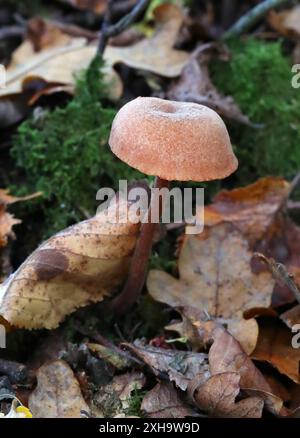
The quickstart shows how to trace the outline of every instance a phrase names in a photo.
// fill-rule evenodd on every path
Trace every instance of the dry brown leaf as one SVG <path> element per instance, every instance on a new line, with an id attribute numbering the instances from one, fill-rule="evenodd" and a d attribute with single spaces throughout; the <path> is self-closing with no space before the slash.
<path id="1" fill-rule="evenodd" d="M 27 89 L 29 83 L 35 81 L 39 81 L 39 92 L 41 89 L 54 88 L 58 85 L 73 85 L 76 77 L 80 71 L 87 68 L 94 57 L 96 53 L 97 47 L 89 45 L 86 37 L 73 37 L 66 33 L 51 22 L 39 19 L 40 26 L 42 30 L 28 37 L 14 52 L 10 63 L 7 69 L 6 88 L 0 90 L 1 102 L 0 110 L 4 103 L 4 97 L 16 93 L 20 93 L 24 92 L 24 83 L 27 82 Z M 108 88 L 109 97 L 113 100 L 118 100 L 122 94 L 123 90 L 123 85 L 120 78 L 114 69 L 110 66 L 106 65 L 103 70 Z M 71 90 L 68 87 L 66 91 Z M 30 88 L 34 88 L 32 84 Z"/>
<path id="2" fill-rule="evenodd" d="M 234 189 L 230 191 L 225 190 L 221 192 L 214 198 L 213 203 L 205 207 L 205 225 L 212 226 L 222 222 L 226 222 L 233 223 L 243 234 L 247 239 L 253 248 L 256 242 L 263 238 L 274 220 L 275 216 L 282 206 L 283 202 L 287 199 L 290 189 L 290 183 L 281 178 L 269 177 L 265 177 L 245 187 Z"/>
<path id="3" fill-rule="evenodd" d="M 249 395 L 261 398 L 268 410 L 275 414 L 280 412 L 283 403 L 281 399 L 272 393 L 272 388 L 259 370 L 257 369 L 252 361 L 232 335 L 223 327 L 214 321 L 210 320 L 204 320 L 204 316 L 202 312 L 194 308 L 185 308 L 180 311 L 185 320 L 194 328 L 193 337 L 198 336 L 198 348 L 211 345 L 208 356 L 209 362 L 209 370 L 211 376 L 218 375 L 221 373 L 235 373 L 239 375 L 239 387 Z M 196 388 L 210 376 L 207 373 L 206 376 L 200 375 L 189 385 L 189 391 L 192 396 Z M 181 330 L 187 327 L 187 325 L 183 326 L 177 325 L 177 328 L 182 335 L 188 336 L 190 329 L 186 332 Z"/>
<path id="4" fill-rule="evenodd" d="M 38 383 L 36 388 L 29 397 L 29 406 L 34 418 L 81 418 L 81 410 L 89 412 L 89 408 L 82 396 L 78 382 L 68 364 L 61 360 L 57 360 L 44 365 L 37 371 L 37 379 Z"/>
<path id="5" fill-rule="evenodd" d="M 238 341 L 223 328 L 212 323 L 212 335 L 213 343 L 209 351 L 209 361 L 211 374 L 213 375 L 225 372 L 232 372 L 240 374 L 240 388 L 247 390 L 253 390 L 262 391 L 266 393 L 271 393 L 271 388 L 264 377 L 241 347 Z M 207 324 L 209 327 L 210 323 Z"/>
<path id="6" fill-rule="evenodd" d="M 119 62 L 123 63 L 130 67 L 155 73 L 165 77 L 175 77 L 179 76 L 189 57 L 188 53 L 181 50 L 177 50 L 173 48 L 175 44 L 180 28 L 184 20 L 184 15 L 182 9 L 175 5 L 168 3 L 157 7 L 154 11 L 154 15 L 156 23 L 156 30 L 153 36 L 146 38 L 139 42 L 129 47 L 116 47 L 108 46 L 105 51 L 104 57 L 111 66 Z"/>
<path id="7" fill-rule="evenodd" d="M 93 398 L 91 409 L 92 411 L 92 415 L 98 417 L 116 417 L 126 415 L 126 412 L 130 406 L 130 402 L 132 394 L 135 390 L 143 388 L 145 384 L 145 376 L 140 372 L 132 372 L 120 375 L 114 377 L 111 383 L 105 385 L 100 388 Z"/>
<path id="8" fill-rule="evenodd" d="M 285 207 L 292 188 L 290 183 L 281 178 L 265 177 L 248 186 L 228 191 L 222 191 L 215 197 L 213 203 L 205 208 L 205 224 L 210 227 L 223 222 L 229 222 L 239 229 L 249 242 L 251 249 L 266 255 L 285 265 L 289 272 L 294 275 L 296 283 L 300 284 L 299 254 L 300 248 L 300 230 L 287 216 Z M 294 296 L 286 286 L 276 283 L 272 299 L 272 306 L 278 306 L 294 301 Z M 267 269 L 265 265 L 255 260 L 252 265 L 256 272 Z"/>
<path id="9" fill-rule="evenodd" d="M 75 225 L 57 234 L 41 245 L 0 288 L 0 314 L 10 323 L 18 327 L 31 328 L 41 328 L 54 329 L 70 313 L 76 309 L 90 303 L 100 301 L 122 283 L 127 274 L 131 254 L 135 246 L 139 225 L 126 222 L 128 206 L 127 201 L 120 200 L 119 204 L 120 218 L 124 223 L 114 223 L 114 205 L 92 218 Z"/>
<path id="10" fill-rule="evenodd" d="M 141 406 L 141 410 L 145 413 L 147 418 L 183 418 L 189 416 L 193 416 L 193 410 L 181 399 L 179 391 L 175 389 L 171 383 L 167 382 L 162 382 L 157 384 L 153 389 L 148 392 L 143 399 Z"/>
<path id="11" fill-rule="evenodd" d="M 282 11 L 281 12 L 271 11 L 268 16 L 268 21 L 271 26 L 272 27 L 281 34 L 289 37 L 300 36 L 300 6 L 298 5 L 291 9 Z"/>
<path id="12" fill-rule="evenodd" d="M 197 385 L 193 396 L 197 406 L 202 410 L 214 417 L 239 418 L 261 418 L 264 405 L 264 401 L 258 397 L 250 397 L 236 402 L 236 399 L 240 391 L 240 375 L 233 372 L 226 372 L 214 375 L 198 386 Z"/>
<path id="13" fill-rule="evenodd" d="M 198 374 L 206 373 L 208 371 L 207 360 L 207 355 L 202 353 L 195 353 L 183 351 L 171 350 L 141 345 L 136 343 L 134 344 L 122 344 L 131 352 L 151 368 L 152 372 L 157 376 L 159 376 L 163 373 L 168 375 L 170 381 L 174 381 L 177 386 L 182 390 L 186 390 L 189 382 Z"/>
<path id="14" fill-rule="evenodd" d="M 238 106 L 234 101 L 232 97 L 221 95 L 211 81 L 209 71 L 209 63 L 213 56 L 215 56 L 216 51 L 224 57 L 224 49 L 215 44 L 208 43 L 198 47 L 190 57 L 188 63 L 184 68 L 180 77 L 176 83 L 172 83 L 167 93 L 168 99 L 172 100 L 193 102 L 207 106 L 218 112 L 221 116 L 232 119 L 247 125 L 251 125 L 249 118 L 242 113 Z"/>
<path id="15" fill-rule="evenodd" d="M 240 341 L 246 352 L 251 353 L 255 347 L 258 334 L 258 327 L 255 319 L 244 320 L 243 315 L 245 311 L 254 308 L 265 308 L 269 307 L 275 282 L 269 272 L 252 273 L 250 264 L 252 255 L 248 248 L 248 243 L 238 230 L 233 228 L 230 224 L 220 224 L 207 230 L 200 236 L 185 235 L 179 256 L 178 265 L 180 280 L 176 279 L 164 272 L 154 270 L 150 271 L 147 282 L 148 291 L 155 300 L 166 303 L 173 307 L 181 307 L 190 306 L 207 312 L 211 316 L 226 324 L 230 333 Z"/>
<path id="16" fill-rule="evenodd" d="M 292 343 L 292 338 L 294 334 L 278 320 L 273 318 L 269 318 L 260 322 L 260 331 L 256 348 L 252 355 L 256 360 L 265 361 L 270 363 L 282 373 L 286 375 L 296 383 L 300 383 L 299 365 L 300 363 L 300 349 L 293 348 Z"/>

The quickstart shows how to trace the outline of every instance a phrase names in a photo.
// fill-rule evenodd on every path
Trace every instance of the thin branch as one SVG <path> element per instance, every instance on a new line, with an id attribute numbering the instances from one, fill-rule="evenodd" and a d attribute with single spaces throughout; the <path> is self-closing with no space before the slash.
<path id="1" fill-rule="evenodd" d="M 274 259 L 266 257 L 266 256 L 260 253 L 254 253 L 254 256 L 264 262 L 270 272 L 275 280 L 281 284 L 287 286 L 294 296 L 296 300 L 300 303 L 300 292 L 298 287 L 292 275 L 288 272 L 286 267 L 282 263 L 277 263 Z"/>
<path id="2" fill-rule="evenodd" d="M 143 12 L 150 2 L 150 0 L 140 0 L 130 12 L 122 18 L 114 25 L 110 25 L 111 18 L 113 5 L 113 1 L 110 0 L 108 4 L 107 10 L 104 18 L 101 32 L 101 36 L 98 48 L 97 55 L 102 57 L 109 38 L 118 35 L 127 29 L 139 16 Z"/>
<path id="3" fill-rule="evenodd" d="M 290 0 L 264 0 L 259 4 L 249 11 L 244 15 L 226 32 L 222 35 L 222 40 L 227 40 L 231 38 L 236 37 L 246 32 L 250 29 L 256 24 L 272 9 L 280 6 L 288 2 Z"/>
<path id="4" fill-rule="evenodd" d="M 0 29 L 0 39 L 5 39 L 11 37 L 20 37 L 24 35 L 25 31 L 25 27 L 16 25 L 12 26 L 5 26 Z"/>

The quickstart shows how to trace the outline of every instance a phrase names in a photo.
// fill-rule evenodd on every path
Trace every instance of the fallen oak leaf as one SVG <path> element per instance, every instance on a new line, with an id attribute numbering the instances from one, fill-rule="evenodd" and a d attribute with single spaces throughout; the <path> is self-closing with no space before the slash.
<path id="1" fill-rule="evenodd" d="M 205 373 L 208 371 L 207 362 L 207 355 L 202 353 L 194 353 L 185 351 L 171 350 L 154 347 L 147 345 L 146 346 L 137 342 L 134 344 L 123 343 L 122 345 L 147 365 L 149 366 L 152 371 L 156 376 L 167 375 L 170 381 L 175 382 L 176 386 L 182 390 L 185 391 L 190 381 L 198 374 Z"/>
<path id="2" fill-rule="evenodd" d="M 286 213 L 286 205 L 291 192 L 296 185 L 281 178 L 265 177 L 248 186 L 228 191 L 222 191 L 214 198 L 213 203 L 205 207 L 204 215 L 206 226 L 213 226 L 220 223 L 231 223 L 240 230 L 243 235 L 248 241 L 251 249 L 272 257 L 281 263 L 285 264 L 289 272 L 293 273 L 296 284 L 300 279 L 299 260 L 298 256 L 300 249 L 300 229 L 291 221 Z M 277 283 L 274 288 L 272 303 L 274 307 L 294 301 L 294 296 L 287 287 Z M 267 268 L 261 262 L 257 263 L 257 259 L 252 259 L 252 268 L 257 272 Z"/>
<path id="3" fill-rule="evenodd" d="M 193 102 L 210 107 L 222 116 L 226 118 L 231 119 L 250 126 L 254 126 L 246 115 L 243 114 L 238 106 L 234 101 L 232 97 L 221 95 L 213 84 L 210 78 L 209 69 L 208 65 L 213 56 L 217 53 L 220 57 L 229 56 L 223 47 L 215 43 L 207 43 L 198 47 L 192 54 L 183 70 L 180 78 L 170 86 L 167 92 L 167 99 L 188 102 Z"/>
<path id="4" fill-rule="evenodd" d="M 175 389 L 173 385 L 169 382 L 160 382 L 155 385 L 155 387 L 148 392 L 143 399 L 141 406 L 141 411 L 145 413 L 147 418 L 182 418 L 190 416 L 194 416 L 194 412 L 182 399 L 178 390 Z"/>
<path id="5" fill-rule="evenodd" d="M 34 328 L 43 328 L 52 329 L 58 326 L 65 316 L 77 309 L 90 303 L 100 301 L 122 283 L 126 277 L 131 254 L 135 246 L 139 225 L 128 222 L 127 216 L 129 205 L 127 201 L 119 200 L 118 208 L 120 216 L 119 221 L 115 221 L 115 204 L 94 217 L 70 227 L 54 236 L 42 244 L 0 287 L 0 314 L 11 324 L 15 326 L 29 329 Z"/>
<path id="6" fill-rule="evenodd" d="M 220 224 L 207 230 L 200 236 L 185 235 L 179 256 L 178 265 L 180 281 L 165 272 L 153 270 L 148 274 L 147 285 L 149 293 L 155 300 L 165 303 L 173 307 L 194 307 L 200 310 L 206 310 L 208 314 L 227 325 L 229 330 L 241 343 L 244 349 L 249 353 L 254 350 L 258 334 L 258 326 L 254 318 L 244 320 L 244 312 L 252 308 L 268 308 L 271 302 L 271 298 L 275 282 L 269 272 L 252 273 L 250 264 L 252 255 L 248 247 L 248 243 L 238 230 L 234 229 L 230 224 Z"/>
<path id="7" fill-rule="evenodd" d="M 31 394 L 29 398 L 29 408 L 32 413 L 34 418 L 81 418 L 81 411 L 89 412 L 89 408 L 82 396 L 79 385 L 71 369 L 67 363 L 61 360 L 53 361 L 40 367 L 37 373 L 37 379 L 38 383 L 36 388 Z"/>
<path id="8" fill-rule="evenodd" d="M 104 58 L 110 66 L 120 62 L 132 68 L 148 71 L 162 76 L 171 78 L 179 76 L 189 57 L 188 53 L 182 50 L 177 50 L 173 48 L 181 26 L 184 20 L 184 15 L 182 9 L 171 3 L 159 5 L 154 11 L 156 26 L 155 33 L 150 37 L 128 47 L 119 47 L 107 46 L 104 54 Z"/>

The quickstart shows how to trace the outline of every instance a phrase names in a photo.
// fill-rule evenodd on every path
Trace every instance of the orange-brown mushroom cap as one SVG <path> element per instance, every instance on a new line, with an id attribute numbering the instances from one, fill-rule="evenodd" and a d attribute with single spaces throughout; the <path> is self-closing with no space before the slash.
<path id="1" fill-rule="evenodd" d="M 205 181 L 225 178 L 237 169 L 238 162 L 232 150 L 230 139 L 225 124 L 216 112 L 205 106 L 193 103 L 178 102 L 149 97 L 140 97 L 131 101 L 121 108 L 115 117 L 112 127 L 109 142 L 111 149 L 115 155 L 132 167 L 146 174 L 156 176 L 168 180 L 193 181 Z"/>

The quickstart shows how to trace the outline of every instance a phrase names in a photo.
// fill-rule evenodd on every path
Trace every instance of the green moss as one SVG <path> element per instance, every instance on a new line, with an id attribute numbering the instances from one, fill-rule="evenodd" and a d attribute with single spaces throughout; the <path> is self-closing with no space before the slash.
<path id="1" fill-rule="evenodd" d="M 126 416 L 131 416 L 142 417 L 141 406 L 143 399 L 147 393 L 148 392 L 138 388 L 135 388 L 130 396 L 127 401 L 128 401 L 128 405 L 129 405 L 125 412 Z"/>
<path id="2" fill-rule="evenodd" d="M 138 175 L 131 168 L 118 160 L 111 152 L 107 143 L 111 125 L 116 110 L 107 103 L 105 88 L 99 62 L 88 69 L 78 81 L 75 98 L 63 108 L 58 108 L 53 111 L 44 111 L 21 124 L 18 130 L 11 153 L 18 167 L 25 176 L 25 184 L 22 189 L 27 193 L 31 191 L 43 191 L 43 197 L 40 206 L 45 214 L 45 237 L 65 227 L 71 223 L 81 220 L 84 216 L 83 211 L 93 215 L 97 208 L 96 193 L 99 188 L 105 186 L 116 187 L 119 179 L 130 179 Z"/>
<path id="3" fill-rule="evenodd" d="M 283 56 L 281 43 L 268 43 L 251 39 L 245 42 L 233 41 L 229 44 L 232 54 L 231 62 L 225 63 L 218 62 L 214 64 L 212 70 L 214 83 L 222 93 L 232 96 L 239 105 L 243 112 L 247 114 L 254 123 L 264 125 L 261 129 L 237 126 L 232 126 L 232 137 L 236 146 L 235 150 L 240 161 L 240 167 L 237 175 L 244 182 L 255 180 L 257 177 L 269 174 L 291 177 L 300 169 L 300 126 L 299 122 L 300 110 L 300 92 L 292 88 L 291 83 L 292 76 L 290 58 Z"/>

